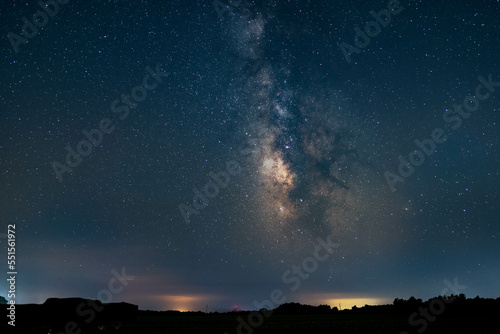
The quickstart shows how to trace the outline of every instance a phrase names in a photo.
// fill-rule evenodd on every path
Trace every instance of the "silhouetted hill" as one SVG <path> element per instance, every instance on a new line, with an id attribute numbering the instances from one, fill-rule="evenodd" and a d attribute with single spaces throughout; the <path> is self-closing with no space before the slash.
<path id="1" fill-rule="evenodd" d="M 92 300 L 80 298 L 49 298 L 42 304 L 15 304 L 15 318 L 8 316 L 11 314 L 10 305 L 0 305 L 7 316 L 2 328 L 2 333 L 12 332 L 19 333 L 32 333 L 33 331 L 46 334 L 48 329 L 53 333 L 90 333 L 99 327 L 103 328 L 107 327 L 120 327 L 123 323 L 136 321 L 138 310 L 138 305 L 126 303 L 102 303 L 97 300 Z M 14 326 L 8 324 L 7 322 L 11 322 Z"/>

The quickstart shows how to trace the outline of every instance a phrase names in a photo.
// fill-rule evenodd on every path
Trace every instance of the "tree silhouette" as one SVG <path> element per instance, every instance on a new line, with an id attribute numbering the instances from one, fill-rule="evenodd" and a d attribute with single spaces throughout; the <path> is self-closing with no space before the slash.
<path id="1" fill-rule="evenodd" d="M 6 298 L 2 296 L 0 296 L 0 304 L 8 304 L 8 302 Z"/>

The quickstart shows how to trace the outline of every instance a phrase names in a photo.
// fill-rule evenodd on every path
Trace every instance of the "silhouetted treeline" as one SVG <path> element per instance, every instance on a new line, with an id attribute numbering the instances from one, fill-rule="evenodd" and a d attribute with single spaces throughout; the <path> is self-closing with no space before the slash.
<path id="1" fill-rule="evenodd" d="M 355 306 L 351 309 L 340 310 L 336 307 L 332 307 L 328 305 L 321 305 L 315 306 L 293 302 L 285 303 L 272 310 L 272 315 L 319 315 L 352 313 L 353 314 L 410 314 L 418 310 L 422 307 L 429 307 L 432 301 L 437 305 L 444 305 L 442 314 L 458 315 L 456 316 L 467 314 L 468 316 L 479 315 L 490 315 L 497 314 L 500 310 L 500 297 L 496 299 L 475 297 L 476 298 L 468 298 L 463 294 L 457 295 L 435 297 L 424 301 L 411 296 L 408 300 L 397 298 L 391 304 L 383 305 L 373 305 Z M 171 315 L 181 316 L 184 315 L 206 315 L 206 313 L 200 311 L 196 312 L 164 311 L 151 311 L 138 311 L 142 315 L 158 316 Z M 211 312 L 209 313 L 215 315 L 236 314 L 247 314 L 251 311 L 231 311 L 229 312 Z M 439 304 L 436 301 L 441 301 Z"/>
<path id="2" fill-rule="evenodd" d="M 273 314 L 290 315 L 307 315 L 316 314 L 318 315 L 340 313 L 369 314 L 410 314 L 418 310 L 422 307 L 424 308 L 436 304 L 432 306 L 439 310 L 439 313 L 446 314 L 457 316 L 468 314 L 468 316 L 481 315 L 490 315 L 497 314 L 500 310 L 500 297 L 496 299 L 475 297 L 467 299 L 463 293 L 462 295 L 440 296 L 424 301 L 411 296 L 408 300 L 396 298 L 392 304 L 386 305 L 367 305 L 360 307 L 354 306 L 352 309 L 339 311 L 337 307 L 332 308 L 328 305 L 313 306 L 299 303 L 288 303 L 282 304 L 273 310 Z"/>
<path id="3" fill-rule="evenodd" d="M 273 314 L 280 315 L 302 315 L 323 314 L 327 314 L 338 311 L 336 307 L 332 308 L 328 305 L 324 305 L 314 306 L 303 304 L 293 302 L 289 303 L 282 304 L 275 309 L 274 310 Z"/>

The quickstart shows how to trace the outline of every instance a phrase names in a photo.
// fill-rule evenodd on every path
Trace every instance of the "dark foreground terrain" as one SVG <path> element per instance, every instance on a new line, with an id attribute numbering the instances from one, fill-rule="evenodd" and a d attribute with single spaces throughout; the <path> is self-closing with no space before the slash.
<path id="1" fill-rule="evenodd" d="M 65 333 L 69 334 L 100 333 L 240 333 L 248 334 L 253 333 L 391 333 L 500 333 L 500 299 L 470 299 L 460 296 L 453 299 L 435 299 L 425 302 L 412 298 L 408 301 L 396 299 L 393 305 L 375 306 L 367 306 L 350 310 L 339 311 L 326 305 L 316 307 L 294 303 L 285 304 L 272 311 L 265 310 L 250 312 L 213 313 L 166 311 L 162 312 L 152 311 L 138 311 L 135 305 L 125 303 L 107 304 L 75 298 L 69 303 L 65 299 L 67 309 L 63 317 L 51 317 L 49 321 L 30 314 L 16 313 L 19 318 L 30 315 L 30 320 L 17 323 L 15 329 L 4 322 L 0 328 L 0 333 Z M 79 302 L 80 312 L 72 316 L 70 307 Z M 57 315 L 57 303 L 51 300 L 52 311 Z M 101 310 L 92 314 L 92 308 Z M 88 307 L 81 307 L 82 301 Z M 23 308 L 19 307 L 18 312 L 22 312 Z M 32 312 L 36 309 L 31 306 Z"/>
<path id="2" fill-rule="evenodd" d="M 283 315 L 278 315 L 270 317 L 258 328 L 253 329 L 253 333 L 331 333 L 392 333 L 397 334 L 405 330 L 411 333 L 418 333 L 416 330 L 411 332 L 408 318 L 403 316 L 379 315 L 349 315 L 340 314 L 336 315 L 305 315 L 301 316 Z M 244 329 L 237 330 L 238 324 L 236 317 L 227 315 L 223 316 L 206 315 L 206 316 L 170 317 L 166 316 L 156 317 L 143 316 L 139 317 L 136 323 L 130 325 L 123 333 L 216 333 L 221 334 L 226 333 L 252 333 Z M 448 318 L 438 319 L 430 324 L 424 333 L 500 333 L 499 321 L 493 317 L 480 317 L 476 318 L 453 319 Z"/>

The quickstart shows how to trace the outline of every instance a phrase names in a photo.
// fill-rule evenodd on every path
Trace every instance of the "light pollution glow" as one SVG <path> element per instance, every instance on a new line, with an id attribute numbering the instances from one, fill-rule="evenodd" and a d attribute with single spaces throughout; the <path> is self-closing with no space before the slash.
<path id="1" fill-rule="evenodd" d="M 215 301 L 223 299 L 227 301 L 227 306 L 225 310 L 218 311 L 231 311 L 235 307 L 230 305 L 229 300 L 232 299 L 227 296 L 221 297 L 210 295 L 162 295 L 153 297 L 155 306 L 154 309 L 163 310 L 175 310 L 183 312 L 192 311 L 205 311 L 205 306 L 209 306 L 209 311 L 214 311 L 210 308 Z M 331 293 L 329 294 L 307 294 L 299 296 L 294 301 L 304 304 L 313 305 L 322 305 L 326 304 L 340 309 L 350 309 L 354 306 L 361 307 L 367 305 L 377 305 L 392 304 L 392 299 L 370 296 L 364 296 L 353 294 L 345 294 Z M 254 306 L 249 306 L 241 305 L 240 310 L 254 310 Z"/>
<path id="2" fill-rule="evenodd" d="M 361 307 L 367 305 L 377 305 L 392 304 L 392 300 L 385 298 L 366 296 L 360 296 L 348 294 L 317 294 L 313 295 L 305 295 L 299 298 L 298 302 L 311 305 L 329 305 L 343 310 L 350 309 L 354 306 Z M 205 305 L 211 305 L 214 299 L 214 296 L 198 295 L 164 295 L 157 298 L 160 300 L 161 310 L 175 310 L 183 312 L 192 311 L 205 311 Z M 246 310 L 254 310 L 251 306 Z M 244 305 L 240 309 L 245 310 Z"/>
<path id="3" fill-rule="evenodd" d="M 373 296 L 364 296 L 355 294 L 335 293 L 320 293 L 315 294 L 309 294 L 300 296 L 296 299 L 301 303 L 312 305 L 322 305 L 326 304 L 332 307 L 336 307 L 340 309 L 350 309 L 354 306 L 361 307 L 367 305 L 379 305 L 392 304 L 392 300 L 388 298 L 384 298 Z"/>

